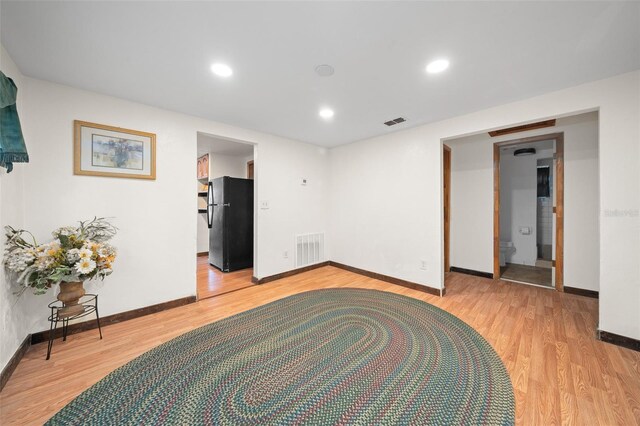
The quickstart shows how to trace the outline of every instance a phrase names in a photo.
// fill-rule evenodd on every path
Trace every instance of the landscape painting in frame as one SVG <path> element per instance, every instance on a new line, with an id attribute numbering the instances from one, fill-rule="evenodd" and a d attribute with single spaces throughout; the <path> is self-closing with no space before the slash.
<path id="1" fill-rule="evenodd" d="M 105 176 L 126 178 L 155 179 L 155 134 L 76 120 L 74 124 L 74 174 L 81 175 Z"/>

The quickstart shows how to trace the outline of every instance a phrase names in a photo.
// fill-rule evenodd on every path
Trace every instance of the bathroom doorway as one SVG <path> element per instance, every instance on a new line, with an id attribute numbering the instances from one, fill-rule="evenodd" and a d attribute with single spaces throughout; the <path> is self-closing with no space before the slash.
<path id="1" fill-rule="evenodd" d="M 494 278 L 537 285 L 563 291 L 563 224 L 564 202 L 564 138 L 562 132 L 502 142 L 494 144 Z"/>

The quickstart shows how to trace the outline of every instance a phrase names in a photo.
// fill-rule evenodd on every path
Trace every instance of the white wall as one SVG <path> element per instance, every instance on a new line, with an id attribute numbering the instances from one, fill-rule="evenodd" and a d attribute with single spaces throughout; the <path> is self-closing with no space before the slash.
<path id="1" fill-rule="evenodd" d="M 605 191 L 599 186 L 600 162 L 599 146 L 603 143 L 598 135 L 600 127 L 597 120 L 581 123 L 579 117 L 567 117 L 564 121 L 570 129 L 565 132 L 564 161 L 565 166 L 564 175 L 565 216 L 564 225 L 564 285 L 596 291 L 602 291 L 602 268 L 610 268 L 609 263 L 602 265 L 601 250 L 608 252 L 612 245 L 601 246 L 600 222 L 606 220 L 601 214 L 601 209 L 606 209 L 601 203 L 601 191 Z M 637 274 L 636 288 L 628 293 L 632 297 L 635 290 L 640 302 L 640 274 Z M 619 190 L 639 193 L 640 186 L 634 187 L 633 184 Z M 637 242 L 636 261 L 640 259 L 640 241 Z M 620 242 L 623 246 L 627 244 L 626 238 L 620 238 Z M 636 232 L 640 235 L 640 225 L 636 225 Z M 629 245 L 629 250 L 634 250 L 633 245 Z M 605 278 L 605 282 L 609 283 L 611 279 Z M 640 159 L 640 151 L 635 155 Z M 608 291 L 604 301 L 608 301 Z M 554 194 L 556 188 L 554 175 Z M 636 139 L 636 144 L 640 144 L 640 140 Z M 633 235 L 631 228 L 628 232 Z M 605 307 L 609 309 L 608 303 Z"/>
<path id="2" fill-rule="evenodd" d="M 210 179 L 225 176 L 240 178 L 246 178 L 247 168 L 247 162 L 251 160 L 254 156 L 242 156 L 222 155 L 211 152 L 209 155 L 210 159 L 209 164 L 209 173 Z M 207 222 L 206 214 L 197 213 L 197 253 L 208 252 L 209 248 L 209 230 Z M 200 203 L 206 205 L 205 199 L 200 199 Z"/>
<path id="3" fill-rule="evenodd" d="M 227 176 L 241 178 L 246 178 L 247 166 L 247 162 L 244 156 L 239 156 L 221 155 L 213 153 L 210 156 L 210 178 L 213 179 L 218 177 Z"/>
<path id="4" fill-rule="evenodd" d="M 512 241 L 516 251 L 508 255 L 507 262 L 517 264 L 535 266 L 537 255 L 537 159 L 553 157 L 553 149 L 548 150 L 537 150 L 536 155 L 521 156 L 517 157 L 513 156 L 513 150 L 502 153 L 500 160 L 500 241 Z M 530 234 L 524 234 L 519 231 L 521 227 L 530 227 Z M 462 244 L 457 244 L 458 249 L 463 249 L 469 242 Z M 598 212 L 596 207 L 591 213 L 597 219 Z M 493 150 L 493 146 L 483 145 L 487 149 Z M 597 178 L 597 168 L 593 173 Z M 462 201 L 459 195 L 455 200 Z M 592 231 L 597 234 L 597 228 Z"/>
<path id="5" fill-rule="evenodd" d="M 87 284 L 89 290 L 99 289 L 102 315 L 108 315 L 196 294 L 196 248 L 197 222 L 192 219 L 198 205 L 194 190 L 194 178 L 197 131 L 254 144 L 261 161 L 256 163 L 257 194 L 270 201 L 270 209 L 258 211 L 256 239 L 259 253 L 264 253 L 257 260 L 253 273 L 259 278 L 293 269 L 293 258 L 284 259 L 281 254 L 286 250 L 293 252 L 294 234 L 326 230 L 327 182 L 327 154 L 324 148 L 180 114 L 82 90 L 24 77 L 25 95 L 24 104 L 29 110 L 23 121 L 24 133 L 29 137 L 31 162 L 24 175 L 24 206 L 23 225 L 42 240 L 46 240 L 54 228 L 98 215 L 111 217 L 120 230 L 113 242 L 120 252 L 112 275 L 102 284 Z M 152 132 L 157 134 L 157 180 L 149 181 L 73 175 L 73 123 L 75 119 Z M 43 306 L 27 312 L 31 322 L 25 328 L 28 333 L 47 329 L 46 310 L 40 309 L 55 296 L 51 293 L 36 300 Z M 299 177 L 308 176 L 310 184 L 304 187 L 299 186 Z M 3 344 L 3 351 L 13 353 L 17 347 Z"/>
<path id="6" fill-rule="evenodd" d="M 486 186 L 493 188 L 493 151 L 487 149 L 486 145 L 478 142 L 485 136 L 471 136 L 464 138 L 445 141 L 452 151 L 451 162 L 451 215 L 450 238 L 450 262 L 451 266 L 489 273 L 493 273 L 493 192 L 487 195 Z M 500 234 L 510 239 L 511 226 L 506 227 L 506 220 Z M 491 169 L 487 169 L 487 164 L 491 164 Z"/>
<path id="7" fill-rule="evenodd" d="M 30 313 L 38 311 L 46 318 L 46 302 L 33 296 L 28 292 L 19 297 L 15 293 L 21 289 L 5 277 L 5 268 L 0 264 L 0 370 L 4 367 L 11 358 L 20 344 L 30 331 L 31 326 L 38 320 Z M 21 230 L 24 226 L 25 200 L 25 176 L 33 167 L 27 163 L 15 163 L 13 171 L 8 175 L 5 168 L 0 169 L 0 243 L 4 249 L 5 239 L 4 227 L 8 225 Z M 26 88 L 24 82 L 24 78 L 4 49 L 0 45 L 0 68 L 6 76 L 13 79 L 18 88 L 17 106 L 19 117 L 23 123 L 28 118 L 25 100 L 26 96 Z M 30 132 L 23 127 L 23 134 L 30 155 L 33 143 Z"/>
<path id="8" fill-rule="evenodd" d="M 331 228 L 332 260 L 352 266 L 433 287 L 440 288 L 442 283 L 441 252 L 441 232 L 438 224 L 441 208 L 440 200 L 441 158 L 439 139 L 429 144 L 429 135 L 422 134 L 423 127 L 334 148 L 330 151 L 331 163 L 331 207 L 330 214 Z M 427 261 L 426 270 L 421 267 L 421 260 Z"/>
<path id="9" fill-rule="evenodd" d="M 462 116 L 331 149 L 331 238 L 332 260 L 437 287 L 443 285 L 443 257 L 441 141 L 518 124 L 563 116 L 599 109 L 599 148 L 600 218 L 599 263 L 600 319 L 599 326 L 602 330 L 639 339 L 640 334 L 640 200 L 640 71 L 629 73 Z M 473 219 L 466 226 L 478 236 L 471 241 L 490 241 L 488 250 L 481 244 L 470 244 L 466 258 L 454 259 L 472 269 L 491 271 L 492 253 L 491 247 L 492 223 Z M 469 149 L 474 150 L 464 167 L 468 180 L 474 179 L 479 188 L 492 184 L 492 174 L 485 173 L 485 162 L 491 163 L 493 153 L 471 143 Z M 492 210 L 492 196 L 487 196 L 479 189 L 470 193 L 474 211 L 482 215 Z M 598 254 L 585 254 L 585 249 L 565 246 L 565 253 L 571 252 L 576 257 L 565 256 L 565 263 L 574 262 L 583 256 L 598 259 Z M 593 271 L 587 268 L 586 272 L 577 271 L 574 278 L 565 274 L 565 279 L 592 286 Z M 581 172 L 565 180 L 565 185 L 580 186 Z M 581 153 L 566 151 L 565 156 L 574 159 L 577 168 Z M 420 270 L 417 260 L 424 257 L 427 261 L 427 271 Z M 458 226 L 454 222 L 457 209 L 452 200 L 452 227 Z M 598 201 L 593 197 L 587 200 L 586 209 Z M 584 159 L 584 164 L 588 170 L 593 159 Z M 567 234 L 578 230 L 564 227 Z M 456 183 L 452 181 L 452 192 L 456 193 Z M 598 239 L 586 234 L 591 241 Z M 451 158 L 456 161 L 455 150 Z M 576 205 L 576 201 L 564 200 Z"/>
<path id="10" fill-rule="evenodd" d="M 557 132 L 564 132 L 565 168 L 564 277 L 565 286 L 599 291 L 599 266 L 598 145 L 598 114 L 594 112 L 558 119 L 555 127 L 494 138 L 489 137 L 486 133 L 447 141 L 452 150 L 451 264 L 454 266 L 493 273 L 493 143 L 513 139 Z M 514 183 L 512 178 L 503 186 L 501 207 L 517 204 L 523 205 L 528 202 L 527 206 L 506 229 L 507 221 L 502 221 L 505 211 L 501 210 L 501 239 L 513 241 L 519 251 L 510 259 L 514 263 L 532 264 L 531 259 L 535 262 L 535 168 L 536 158 L 549 157 L 549 151 L 526 157 L 501 156 L 501 178 L 513 172 L 518 174 L 526 168 L 519 165 L 529 162 L 529 194 L 519 194 L 522 199 L 513 200 L 508 197 L 510 185 L 522 186 L 521 177 Z M 534 226 L 534 233 L 530 236 L 522 236 L 517 232 L 519 226 Z M 470 167 L 475 173 L 469 173 Z"/>

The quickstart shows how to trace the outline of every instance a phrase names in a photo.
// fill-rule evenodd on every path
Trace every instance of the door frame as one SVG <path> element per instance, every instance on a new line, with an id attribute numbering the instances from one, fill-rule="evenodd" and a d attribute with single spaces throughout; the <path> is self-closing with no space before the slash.
<path id="1" fill-rule="evenodd" d="M 499 260 L 500 250 L 500 148 L 509 146 L 548 140 L 555 140 L 555 173 L 554 180 L 555 202 L 553 209 L 556 216 L 555 245 L 555 259 L 551 262 L 555 269 L 555 290 L 562 292 L 564 288 L 563 280 L 564 276 L 564 204 L 564 132 L 553 133 L 494 143 L 493 148 L 494 190 L 493 243 L 494 266 L 493 279 L 500 279 L 500 264 Z"/>
<path id="2" fill-rule="evenodd" d="M 450 272 L 450 229 L 451 207 L 451 148 L 445 144 L 443 144 L 443 210 L 444 232 L 444 244 L 443 248 L 444 254 L 444 272 Z"/>
<path id="3" fill-rule="evenodd" d="M 247 179 L 254 179 L 255 173 L 254 164 L 254 160 L 251 160 L 247 162 L 247 171 L 246 175 Z"/>

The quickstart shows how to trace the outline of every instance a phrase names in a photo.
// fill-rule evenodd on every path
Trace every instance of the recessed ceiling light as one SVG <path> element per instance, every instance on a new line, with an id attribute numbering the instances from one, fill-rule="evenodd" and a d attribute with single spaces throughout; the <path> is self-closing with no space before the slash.
<path id="1" fill-rule="evenodd" d="M 322 108 L 319 112 L 320 117 L 324 118 L 325 119 L 329 119 L 333 117 L 334 116 L 334 112 L 332 109 L 328 108 Z"/>
<path id="2" fill-rule="evenodd" d="M 445 59 L 439 59 L 431 62 L 427 65 L 426 69 L 427 73 L 434 74 L 439 73 L 445 70 L 449 67 L 449 61 Z"/>
<path id="3" fill-rule="evenodd" d="M 211 66 L 211 71 L 218 76 L 223 77 L 228 77 L 232 75 L 233 73 L 232 69 L 227 65 L 222 63 L 216 63 Z"/>

